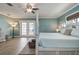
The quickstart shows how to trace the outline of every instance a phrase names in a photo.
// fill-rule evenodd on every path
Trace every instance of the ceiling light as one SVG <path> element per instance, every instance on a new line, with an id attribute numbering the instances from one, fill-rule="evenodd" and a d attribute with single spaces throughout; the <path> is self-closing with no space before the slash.
<path id="1" fill-rule="evenodd" d="M 18 22 L 11 22 L 9 23 L 12 27 L 16 27 L 17 23 Z"/>
<path id="2" fill-rule="evenodd" d="M 29 8 L 28 7 L 27 12 L 31 12 L 33 10 Z"/>

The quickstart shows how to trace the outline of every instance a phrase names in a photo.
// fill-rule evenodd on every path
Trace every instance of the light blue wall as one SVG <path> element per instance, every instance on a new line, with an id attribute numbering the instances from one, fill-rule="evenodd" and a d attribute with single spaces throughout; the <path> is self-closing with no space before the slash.
<path id="1" fill-rule="evenodd" d="M 10 35 L 10 32 L 9 27 L 10 27 L 7 21 L 5 20 L 8 18 L 1 15 L 0 16 L 0 27 L 4 33 Z"/>
<path id="2" fill-rule="evenodd" d="M 59 22 L 60 23 L 62 23 L 66 21 L 66 17 L 71 14 L 76 12 L 79 11 L 79 5 L 76 6 L 76 7 L 70 10 L 66 13 L 57 19 Z"/>
<path id="3" fill-rule="evenodd" d="M 52 18 L 40 18 L 39 21 L 39 31 L 42 32 L 55 32 L 55 30 L 57 26 L 57 20 Z"/>
<path id="4" fill-rule="evenodd" d="M 20 36 L 20 26 L 18 22 L 16 23 L 18 23 L 14 29 L 14 37 L 15 36 Z M 10 30 L 10 36 L 12 36 L 13 34 L 13 30 Z"/>
<path id="5" fill-rule="evenodd" d="M 0 16 L 0 27 L 5 35 L 12 36 L 12 28 L 10 24 L 9 24 L 7 20 L 10 19 L 11 19 L 11 18 L 1 15 Z M 14 35 L 17 36 L 15 35 L 19 35 L 18 29 L 17 31 L 16 29 Z M 17 27 L 18 27 L 18 26 L 17 25 Z"/>

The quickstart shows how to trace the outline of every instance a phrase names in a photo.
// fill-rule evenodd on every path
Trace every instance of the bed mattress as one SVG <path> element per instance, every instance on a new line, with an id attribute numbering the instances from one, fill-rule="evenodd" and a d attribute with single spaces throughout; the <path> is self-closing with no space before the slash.
<path id="1" fill-rule="evenodd" d="M 79 48 L 79 38 L 77 37 L 69 36 L 58 33 L 40 33 L 39 39 L 40 45 L 44 48 Z"/>

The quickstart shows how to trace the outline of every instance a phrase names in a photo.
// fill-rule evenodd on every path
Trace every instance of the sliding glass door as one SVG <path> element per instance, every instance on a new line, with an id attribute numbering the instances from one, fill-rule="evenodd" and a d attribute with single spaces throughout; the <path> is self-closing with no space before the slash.
<path id="1" fill-rule="evenodd" d="M 33 21 L 21 21 L 21 22 L 20 25 L 21 23 L 20 29 L 21 27 L 20 34 L 22 36 L 35 36 L 35 22 Z"/>

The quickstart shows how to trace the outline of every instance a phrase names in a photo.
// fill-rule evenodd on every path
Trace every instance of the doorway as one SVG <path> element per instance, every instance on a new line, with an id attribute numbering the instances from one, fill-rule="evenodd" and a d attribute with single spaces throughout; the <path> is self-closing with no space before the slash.
<path id="1" fill-rule="evenodd" d="M 30 20 L 28 21 L 21 21 L 20 24 L 20 36 L 23 37 L 30 37 L 35 36 L 35 21 Z"/>

